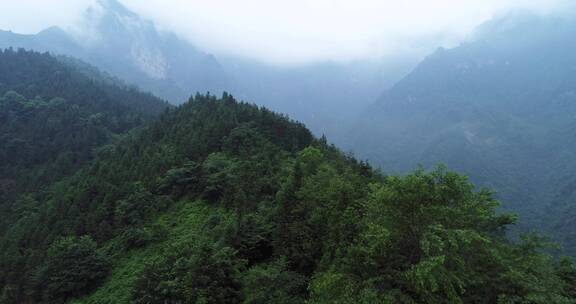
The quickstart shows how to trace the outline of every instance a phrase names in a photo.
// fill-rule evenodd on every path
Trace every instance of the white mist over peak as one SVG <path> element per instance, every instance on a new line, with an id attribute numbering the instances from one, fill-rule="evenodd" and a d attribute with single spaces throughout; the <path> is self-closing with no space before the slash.
<path id="1" fill-rule="evenodd" d="M 49 2 L 38 0 L 0 1 L 0 29 L 12 30 L 27 33 L 34 33 L 54 24 L 69 29 L 86 17 L 82 13 L 86 8 L 99 6 L 129 19 L 133 11 L 153 21 L 159 27 L 176 33 L 204 51 L 221 56 L 240 56 L 278 65 L 292 65 L 328 61 L 351 61 L 390 56 L 395 56 L 399 53 L 422 56 L 439 46 L 449 47 L 457 44 L 470 34 L 476 26 L 497 15 L 510 10 L 522 9 L 545 14 L 555 11 L 568 11 L 575 8 L 573 0 L 410 0 L 403 1 L 373 0 L 346 1 L 342 0 L 300 0 L 280 1 L 258 0 L 148 0 L 63 0 Z M 89 32 L 85 35 L 93 40 L 98 38 L 96 34 Z"/>
<path id="2" fill-rule="evenodd" d="M 239 1 L 227 0 L 199 1 L 178 0 L 152 1 L 122 0 L 124 4 L 141 14 L 156 21 L 159 25 L 173 30 L 208 52 L 223 55 L 241 56 L 281 65 L 297 65 L 328 60 L 343 62 L 407 54 L 414 56 L 423 56 L 439 46 L 449 47 L 457 45 L 471 33 L 477 25 L 507 11 L 520 9 L 547 14 L 569 4 L 571 0 L 412 0 L 399 1 L 367 0 L 348 1 L 340 0 L 298 0 L 284 1 L 250 0 Z"/>
<path id="3" fill-rule="evenodd" d="M 116 48 L 125 54 L 127 61 L 131 62 L 136 68 L 152 79 L 167 79 L 170 66 L 165 55 L 158 45 L 161 38 L 153 23 L 140 17 L 124 7 L 121 3 L 114 0 L 98 0 L 87 7 L 79 23 L 68 27 L 67 31 L 82 46 L 87 49 L 99 49 Z"/>

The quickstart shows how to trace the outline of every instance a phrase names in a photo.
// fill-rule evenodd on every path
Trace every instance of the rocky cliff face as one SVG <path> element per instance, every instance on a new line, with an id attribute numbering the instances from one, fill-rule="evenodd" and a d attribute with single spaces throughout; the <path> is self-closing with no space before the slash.
<path id="1" fill-rule="evenodd" d="M 213 56 L 202 52 L 173 34 L 159 31 L 153 23 L 128 10 L 115 0 L 100 0 L 92 7 L 86 11 L 78 30 L 65 31 L 54 26 L 36 35 L 21 35 L 9 32 L 0 32 L 0 47 L 18 47 L 67 55 L 83 59 L 118 77 L 152 92 L 175 103 L 181 103 L 197 91 L 218 93 L 231 86 L 223 69 Z"/>

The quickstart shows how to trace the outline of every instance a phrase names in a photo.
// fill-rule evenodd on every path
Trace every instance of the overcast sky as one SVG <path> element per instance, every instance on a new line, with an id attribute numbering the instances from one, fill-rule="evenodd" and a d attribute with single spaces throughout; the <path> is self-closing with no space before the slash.
<path id="1" fill-rule="evenodd" d="M 123 4 L 145 17 L 153 20 L 162 28 L 176 32 L 207 52 L 218 54 L 240 55 L 277 63 L 297 63 L 328 60 L 337 60 L 341 61 L 383 56 L 400 53 L 418 52 L 436 45 L 448 46 L 458 42 L 469 34 L 475 26 L 497 14 L 513 9 L 525 9 L 545 13 L 576 1 L 571 0 L 342 0 L 120 0 Z M 50 25 L 68 27 L 78 23 L 83 11 L 96 0 L 0 0 L 0 29 L 26 33 L 34 33 Z"/>

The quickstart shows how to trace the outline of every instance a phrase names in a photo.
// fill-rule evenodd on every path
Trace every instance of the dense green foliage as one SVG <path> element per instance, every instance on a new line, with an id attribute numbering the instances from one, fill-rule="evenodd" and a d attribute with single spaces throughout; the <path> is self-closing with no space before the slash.
<path id="1" fill-rule="evenodd" d="M 142 125 L 164 111 L 166 103 L 148 94 L 141 93 L 77 60 L 21 50 L 0 50 L 0 217 L 0 237 L 10 229 L 31 224 L 25 219 L 39 210 L 40 204 L 36 195 L 21 195 L 26 192 L 40 193 L 49 185 L 75 172 L 94 158 L 98 148 L 124 133 Z M 52 286 L 66 282 L 50 283 L 53 268 L 47 266 L 43 274 L 47 281 L 42 289 L 49 290 Z M 23 276 L 30 285 L 35 270 L 22 270 Z M 4 278 L 0 280 L 11 279 L 11 272 L 2 272 Z M 1 264 L 14 262 L 11 257 L 6 257 Z M 11 266 L 16 270 L 23 264 L 15 264 Z M 28 240 L 22 239 L 21 245 L 25 247 Z M 31 229 L 42 229 L 42 227 L 27 227 Z M 73 285 L 70 289 L 83 289 Z"/>
<path id="2" fill-rule="evenodd" d="M 97 252 L 97 245 L 90 237 L 85 236 L 78 239 L 70 237 L 60 239 L 55 241 L 48 249 L 46 257 L 42 267 L 38 270 L 35 279 L 36 285 L 35 287 L 39 292 L 41 299 L 48 302 L 55 299 L 61 299 L 65 300 L 73 296 L 83 294 L 97 286 L 105 277 L 109 266 L 107 261 L 103 255 Z"/>
<path id="3" fill-rule="evenodd" d="M 464 177 L 441 167 L 429 172 L 421 169 L 405 176 L 385 176 L 326 143 L 326 138 L 316 139 L 303 125 L 263 108 L 236 101 L 232 96 L 197 95 L 179 108 L 168 108 L 158 99 L 125 87 L 79 61 L 31 52 L 7 50 L 0 53 L 0 161 L 1 194 L 0 209 L 0 303 L 404 303 L 575 303 L 576 269 L 568 258 L 557 261 L 543 253 L 546 244 L 535 235 L 511 242 L 506 236 L 507 228 L 516 221 L 514 216 L 496 213 L 499 204 L 488 190 L 478 190 Z"/>
<path id="4" fill-rule="evenodd" d="M 35 190 L 75 171 L 93 157 L 94 149 L 107 142 L 115 135 L 124 133 L 140 125 L 163 111 L 166 106 L 164 102 L 150 95 L 141 93 L 124 85 L 86 65 L 68 58 L 56 58 L 50 55 L 18 50 L 0 50 L 0 143 L 0 200 L 13 197 L 14 192 Z"/>
<path id="5" fill-rule="evenodd" d="M 18 220 L 0 239 L 1 300 L 7 303 L 30 302 L 62 303 L 73 299 L 73 303 L 481 303 L 573 303 L 576 270 L 568 260 L 557 263 L 541 252 L 542 242 L 534 236 L 515 243 L 505 237 L 506 228 L 515 221 L 515 217 L 495 213 L 498 204 L 487 190 L 476 191 L 466 178 L 442 168 L 429 172 L 419 170 L 404 177 L 384 176 L 327 144 L 325 138 L 315 139 L 304 126 L 265 109 L 238 102 L 225 93 L 222 98 L 198 95 L 182 106 L 169 110 L 147 127 L 101 149 L 97 158 L 77 173 L 50 187 L 48 191 L 21 196 L 15 204 L 21 210 L 8 215 Z"/>

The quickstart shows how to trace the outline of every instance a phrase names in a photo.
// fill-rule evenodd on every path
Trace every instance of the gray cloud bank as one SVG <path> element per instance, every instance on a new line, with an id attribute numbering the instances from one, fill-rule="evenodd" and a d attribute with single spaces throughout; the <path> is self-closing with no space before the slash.
<path id="1" fill-rule="evenodd" d="M 429 52 L 431 48 L 454 45 L 469 35 L 476 26 L 496 15 L 511 10 L 523 9 L 546 14 L 559 10 L 564 11 L 576 8 L 569 0 L 407 0 L 401 1 L 371 0 L 159 0 L 120 0 L 124 5 L 158 24 L 161 28 L 175 32 L 205 51 L 219 55 L 241 56 L 281 65 L 289 65 L 323 61 L 349 61 L 399 55 L 417 56 Z M 55 25 L 74 30 L 80 30 L 82 12 L 91 6 L 96 7 L 96 0 L 59 0 L 55 1 L 33 0 L 0 0 L 0 29 L 26 33 L 33 33 L 51 25 Z"/>

